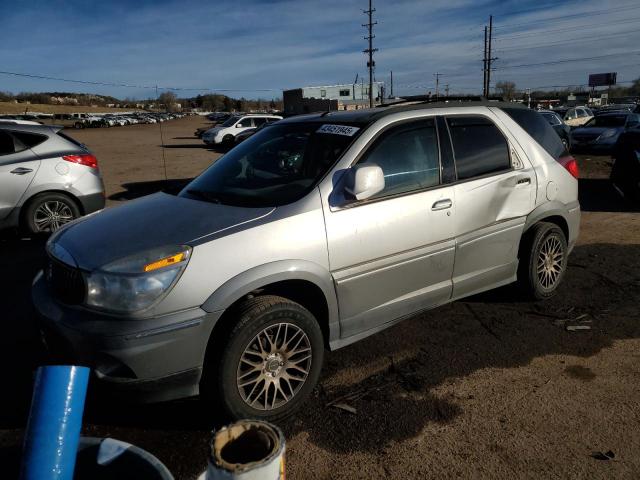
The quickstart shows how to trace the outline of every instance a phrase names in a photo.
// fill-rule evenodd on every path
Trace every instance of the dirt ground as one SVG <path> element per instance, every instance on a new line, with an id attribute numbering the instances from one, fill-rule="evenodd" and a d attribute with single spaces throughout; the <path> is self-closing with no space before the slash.
<path id="1" fill-rule="evenodd" d="M 640 474 L 640 235 L 640 210 L 625 204 L 613 192 L 607 180 L 610 164 L 609 158 L 580 156 L 580 198 L 583 211 L 580 239 L 571 256 L 567 276 L 555 299 L 539 303 L 525 302 L 509 287 L 469 298 L 413 318 L 351 346 L 327 355 L 321 382 L 309 404 L 294 419 L 282 425 L 287 439 L 287 477 L 292 479 L 415 478 L 638 478 Z M 164 187 L 163 153 L 172 188 L 201 171 L 219 156 L 191 136 L 203 119 L 187 118 L 162 124 L 165 149 L 161 145 L 159 125 L 145 125 L 69 132 L 95 152 L 103 172 L 110 206 Z M 42 262 L 42 243 L 8 237 L 0 242 L 1 293 L 3 301 L 0 365 L 4 379 L 0 404 L 0 447 L 20 442 L 28 408 L 32 370 L 41 357 L 29 301 L 29 284 Z M 101 403 L 99 399 L 91 399 L 86 409 L 84 433 L 88 435 L 110 436 L 139 445 L 161 458 L 178 479 L 192 479 L 204 469 L 212 426 L 202 420 L 207 407 L 195 399 L 142 407 Z M 616 458 L 600 461 L 591 454 L 612 450 Z M 354 414 L 327 404 L 340 402 L 357 410 Z M 587 325 L 590 331 L 566 331 L 567 325 Z"/>

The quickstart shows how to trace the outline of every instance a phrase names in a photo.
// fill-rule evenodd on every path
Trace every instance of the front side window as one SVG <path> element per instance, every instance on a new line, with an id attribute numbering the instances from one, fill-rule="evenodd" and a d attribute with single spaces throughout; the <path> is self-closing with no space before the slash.
<path id="1" fill-rule="evenodd" d="M 496 126 L 487 118 L 479 116 L 457 117 L 448 117 L 447 120 L 452 142 L 457 172 L 458 180 L 464 180 L 510 169 L 511 165 L 507 140 Z"/>
<path id="2" fill-rule="evenodd" d="M 245 118 L 243 119 L 237 123 L 237 126 L 241 128 L 248 128 L 253 126 L 252 118 Z"/>
<path id="3" fill-rule="evenodd" d="M 565 118 L 569 120 L 576 119 L 577 117 L 577 113 L 575 109 L 572 109 L 568 111 Z"/>
<path id="4" fill-rule="evenodd" d="M 392 128 L 383 134 L 359 162 L 376 164 L 382 168 L 385 179 L 385 189 L 375 196 L 379 197 L 408 192 L 436 186 L 440 183 L 440 164 L 437 135 L 434 121 L 429 119 Z"/>
<path id="5" fill-rule="evenodd" d="M 347 128 L 348 133 L 334 133 L 337 129 L 323 128 L 324 124 L 315 122 L 275 124 L 261 130 L 223 156 L 189 184 L 179 195 L 184 197 L 228 205 L 248 207 L 270 207 L 284 205 L 298 200 L 308 193 L 329 170 L 361 131 L 358 126 L 352 125 Z"/>

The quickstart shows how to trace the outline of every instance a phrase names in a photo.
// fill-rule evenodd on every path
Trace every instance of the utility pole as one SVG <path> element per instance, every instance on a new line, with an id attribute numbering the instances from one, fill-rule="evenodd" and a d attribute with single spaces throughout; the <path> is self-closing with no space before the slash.
<path id="1" fill-rule="evenodd" d="M 493 17 L 494 16 L 490 15 L 489 28 L 488 38 L 487 61 L 487 70 L 486 74 L 487 78 L 486 83 L 486 90 L 487 98 L 490 94 L 491 72 L 491 65 L 492 61 L 498 58 L 491 58 L 492 42 L 492 31 Z"/>
<path id="2" fill-rule="evenodd" d="M 394 72 L 390 71 L 390 98 L 393 98 L 393 73 Z"/>
<path id="3" fill-rule="evenodd" d="M 372 6 L 372 0 L 369 0 L 369 9 L 362 12 L 368 16 L 368 23 L 361 25 L 368 29 L 368 34 L 365 38 L 368 42 L 368 48 L 362 51 L 369 56 L 368 57 L 367 67 L 369 68 L 369 104 L 370 108 L 373 108 L 373 70 L 375 66 L 375 62 L 373 60 L 373 53 L 379 50 L 373 48 L 373 39 L 376 37 L 373 34 L 373 26 L 377 24 L 377 22 L 373 22 L 373 14 L 376 10 Z"/>
<path id="4" fill-rule="evenodd" d="M 448 99 L 449 93 L 449 84 L 447 84 L 449 83 L 445 84 L 445 94 Z"/>
<path id="5" fill-rule="evenodd" d="M 436 101 L 439 97 L 439 78 L 444 74 L 438 73 L 434 73 L 436 74 L 432 74 L 436 77 L 436 91 L 435 89 Z"/>
<path id="6" fill-rule="evenodd" d="M 526 91 L 528 99 L 528 107 L 530 110 L 531 106 L 531 92 L 530 88 L 527 88 Z"/>
<path id="7" fill-rule="evenodd" d="M 484 26 L 484 44 L 483 67 L 483 85 L 482 89 L 483 93 L 483 97 L 487 97 L 487 26 Z"/>

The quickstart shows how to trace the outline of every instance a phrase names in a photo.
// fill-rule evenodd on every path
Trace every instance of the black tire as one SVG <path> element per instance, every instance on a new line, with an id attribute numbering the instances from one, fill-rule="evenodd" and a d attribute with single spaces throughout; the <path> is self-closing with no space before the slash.
<path id="1" fill-rule="evenodd" d="M 215 333 L 218 337 L 212 339 L 200 386 L 204 401 L 208 406 L 206 410 L 214 409 L 213 405 L 219 405 L 231 419 L 254 418 L 277 422 L 291 415 L 303 404 L 317 383 L 322 368 L 324 349 L 322 332 L 314 316 L 304 307 L 283 297 L 265 295 L 246 300 L 233 312 L 226 329 Z M 310 359 L 304 360 L 306 353 L 295 353 L 279 364 L 275 358 L 260 359 L 263 354 L 249 347 L 256 347 L 257 337 L 265 341 L 264 331 L 272 332 L 277 347 L 279 338 L 284 338 L 279 347 L 287 347 L 301 339 L 304 347 L 294 346 L 293 352 L 310 348 Z M 242 387 L 238 382 L 252 382 L 254 378 L 264 377 L 266 373 L 273 376 L 268 379 L 281 387 L 283 393 L 291 394 L 289 400 L 278 406 L 275 401 L 280 393 L 274 388 L 263 389 L 268 383 L 263 379 Z M 309 371 L 303 382 L 293 381 L 287 376 L 293 371 L 297 376 L 298 370 L 289 363 L 291 359 Z M 250 350 L 249 360 L 255 358 L 258 366 L 248 367 L 241 359 Z M 264 402 L 274 404 L 275 408 L 264 409 Z M 270 371 L 272 362 L 276 364 L 277 372 Z M 270 345 L 262 340 L 260 344 L 269 349 Z M 254 399 L 253 387 L 260 393 Z M 292 337 L 294 332 L 303 332 L 297 337 Z M 288 377 L 286 387 L 283 373 Z M 287 332 L 290 344 L 286 344 Z"/>
<path id="2" fill-rule="evenodd" d="M 23 217 L 23 222 L 24 229 L 31 235 L 51 233 L 64 224 L 72 220 L 81 216 L 81 212 L 75 201 L 68 196 L 60 193 L 51 192 L 47 192 L 36 195 L 29 201 L 24 210 Z M 52 218 L 52 222 L 44 223 L 41 221 L 48 206 L 50 210 L 59 212 L 57 217 Z"/>
<path id="3" fill-rule="evenodd" d="M 551 298 L 555 293 L 565 274 L 568 257 L 568 250 L 566 237 L 562 229 L 555 224 L 546 222 L 540 222 L 532 227 L 525 235 L 521 246 L 518 279 L 520 286 L 526 295 L 536 300 Z M 554 253 L 545 253 L 551 247 L 553 252 L 557 251 L 562 256 L 558 256 Z M 548 260 L 549 256 L 553 260 Z"/>
<path id="4" fill-rule="evenodd" d="M 228 149 L 232 147 L 233 147 L 235 140 L 235 136 L 231 135 L 228 134 L 223 137 L 222 144 L 223 148 L 227 148 Z"/>
<path id="5" fill-rule="evenodd" d="M 80 129 L 84 128 L 84 127 L 83 123 L 79 122 L 75 122 L 74 124 L 74 128 L 76 129 Z"/>

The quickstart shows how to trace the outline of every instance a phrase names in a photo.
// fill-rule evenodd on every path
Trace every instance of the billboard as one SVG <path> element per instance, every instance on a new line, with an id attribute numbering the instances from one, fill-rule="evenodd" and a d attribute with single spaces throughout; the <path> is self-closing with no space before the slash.
<path id="1" fill-rule="evenodd" d="M 589 74 L 589 87 L 606 86 L 615 85 L 616 83 L 617 72 L 613 72 L 609 73 Z"/>

